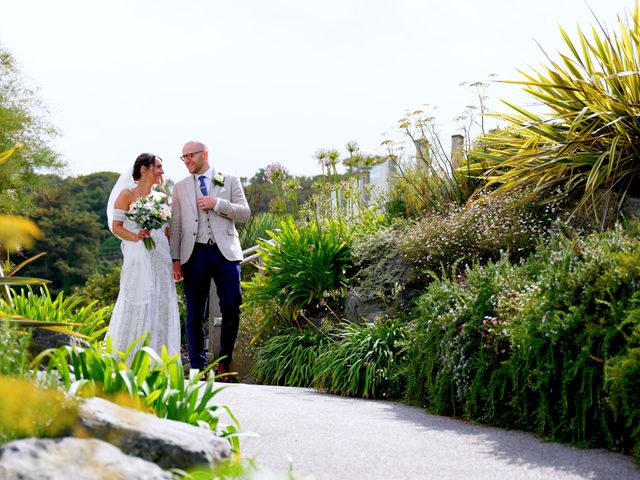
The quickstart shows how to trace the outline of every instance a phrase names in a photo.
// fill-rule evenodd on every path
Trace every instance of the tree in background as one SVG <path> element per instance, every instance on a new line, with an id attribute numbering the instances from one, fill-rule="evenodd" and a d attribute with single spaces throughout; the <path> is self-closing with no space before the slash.
<path id="1" fill-rule="evenodd" d="M 87 193 L 85 189 L 78 189 L 78 185 L 86 181 L 87 177 L 68 178 L 64 179 L 55 175 L 44 175 L 39 178 L 40 187 L 35 198 L 31 215 L 44 233 L 44 238 L 36 245 L 37 251 L 44 251 L 48 254 L 24 269 L 31 275 L 51 279 L 50 291 L 56 293 L 62 290 L 68 293 L 74 289 L 83 285 L 90 276 L 98 270 L 100 245 L 105 236 L 105 223 L 100 223 L 98 211 L 91 211 L 91 206 L 85 203 Z M 98 209 L 101 202 L 106 205 L 108 194 L 106 198 L 96 199 L 93 208 Z M 27 257 L 36 252 L 26 251 Z"/>
<path id="2" fill-rule="evenodd" d="M 259 213 L 266 213 L 271 211 L 271 206 L 273 201 L 277 196 L 275 185 L 267 179 L 267 172 L 265 168 L 260 168 L 256 174 L 247 181 L 244 187 L 248 203 L 254 216 Z M 300 188 L 296 188 L 296 200 L 299 206 L 307 201 L 311 196 L 313 192 L 313 185 L 322 176 L 309 177 L 302 176 L 298 177 L 290 177 L 288 178 L 296 180 Z"/>
<path id="3" fill-rule="evenodd" d="M 17 144 L 22 143 L 24 147 L 16 151 L 0 167 L 0 213 L 28 213 L 37 178 L 36 171 L 57 170 L 64 165 L 57 155 L 47 144 L 57 133 L 48 120 L 48 113 L 37 95 L 37 91 L 26 86 L 21 79 L 20 72 L 12 55 L 0 45 L 0 152 L 9 150 Z"/>

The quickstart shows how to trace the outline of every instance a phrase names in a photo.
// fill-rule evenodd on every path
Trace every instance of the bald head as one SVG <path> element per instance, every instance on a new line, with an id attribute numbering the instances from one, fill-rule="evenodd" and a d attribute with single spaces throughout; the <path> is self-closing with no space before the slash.
<path id="1" fill-rule="evenodd" d="M 183 146 L 181 158 L 184 162 L 191 174 L 204 174 L 209 168 L 208 150 L 206 145 L 198 141 L 189 141 Z"/>
<path id="2" fill-rule="evenodd" d="M 207 146 L 203 143 L 198 141 L 192 141 L 194 140 L 186 142 L 183 148 L 183 151 L 208 151 L 208 150 Z"/>

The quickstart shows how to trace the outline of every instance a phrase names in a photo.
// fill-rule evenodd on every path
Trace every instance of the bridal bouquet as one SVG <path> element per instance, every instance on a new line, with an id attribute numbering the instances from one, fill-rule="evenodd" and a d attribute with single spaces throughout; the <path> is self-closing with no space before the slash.
<path id="1" fill-rule="evenodd" d="M 159 229 L 171 220 L 171 210 L 168 204 L 166 195 L 159 192 L 152 192 L 148 197 L 140 197 L 130 205 L 129 210 L 125 215 L 136 224 L 139 228 L 149 230 Z M 156 248 L 155 241 L 150 237 L 145 237 L 143 240 L 145 247 L 149 250 Z"/>

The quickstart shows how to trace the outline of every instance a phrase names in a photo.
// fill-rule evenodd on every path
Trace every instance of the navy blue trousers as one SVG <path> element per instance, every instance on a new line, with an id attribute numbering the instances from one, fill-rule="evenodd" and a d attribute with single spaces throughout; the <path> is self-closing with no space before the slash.
<path id="1" fill-rule="evenodd" d="M 219 355 L 226 357 L 220 362 L 229 370 L 239 326 L 240 312 L 240 306 L 242 302 L 240 283 L 240 269 L 239 262 L 227 260 L 216 245 L 209 245 L 196 243 L 190 259 L 183 265 L 184 285 L 187 312 L 186 325 L 186 332 L 190 366 L 202 370 L 208 365 L 205 352 L 204 329 L 207 325 L 206 315 L 210 289 L 211 279 L 215 282 L 218 296 L 220 300 L 220 309 L 222 317 L 222 323 Z"/>

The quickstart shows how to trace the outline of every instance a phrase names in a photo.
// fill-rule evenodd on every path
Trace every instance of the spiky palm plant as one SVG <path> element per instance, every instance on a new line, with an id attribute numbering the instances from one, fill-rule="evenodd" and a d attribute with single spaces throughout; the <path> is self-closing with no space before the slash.
<path id="1" fill-rule="evenodd" d="M 513 112 L 497 115 L 510 126 L 497 134 L 484 135 L 479 139 L 485 150 L 477 153 L 484 167 L 490 167 L 485 176 L 490 186 L 496 187 L 496 194 L 527 185 L 531 190 L 531 197 L 541 202 L 552 201 L 560 196 L 578 199 L 578 209 L 597 214 L 598 201 L 616 199 L 613 210 L 619 209 L 625 196 L 640 187 L 640 70 L 638 55 L 640 51 L 640 25 L 637 0 L 634 11 L 620 18 L 618 32 L 611 32 L 598 23 L 599 30 L 592 26 L 590 38 L 579 27 L 577 43 L 572 42 L 565 30 L 560 29 L 568 50 L 557 62 L 546 55 L 549 63 L 545 68 L 528 73 L 522 72 L 524 80 L 506 82 L 525 86 L 523 90 L 544 106 L 544 112 L 540 113 L 506 102 Z"/>

